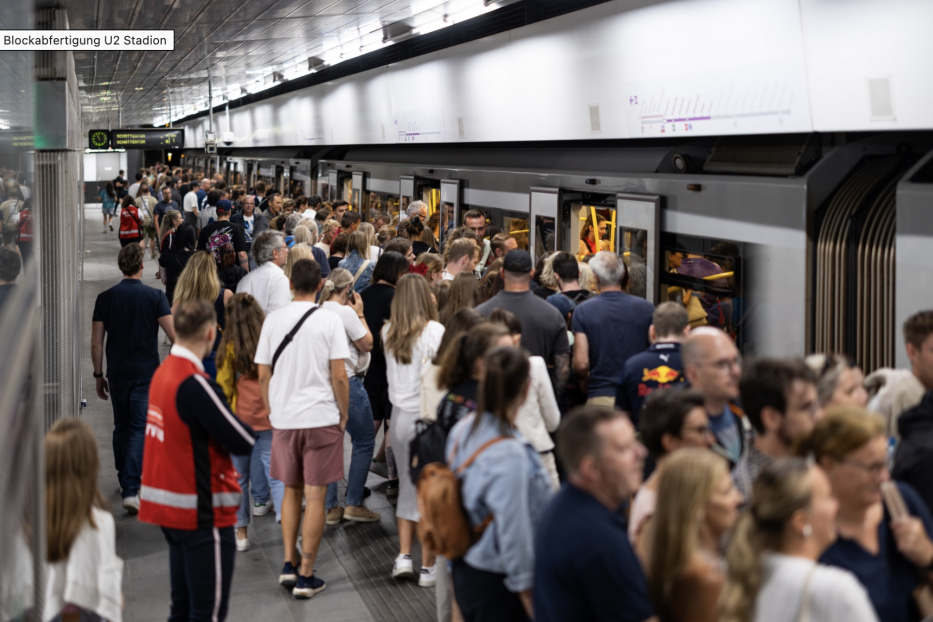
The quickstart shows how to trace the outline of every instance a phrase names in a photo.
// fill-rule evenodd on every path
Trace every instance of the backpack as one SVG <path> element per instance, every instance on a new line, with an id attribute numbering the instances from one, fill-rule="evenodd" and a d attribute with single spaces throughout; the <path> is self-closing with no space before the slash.
<path id="1" fill-rule="evenodd" d="M 22 243 L 33 242 L 33 231 L 31 209 L 25 207 L 20 214 L 20 220 L 18 228 L 18 236 L 17 241 Z"/>
<path id="2" fill-rule="evenodd" d="M 135 201 L 137 208 L 143 210 L 143 220 L 142 224 L 143 228 L 149 228 L 152 224 L 152 210 L 156 202 L 154 197 L 146 195 L 138 197 Z"/>
<path id="3" fill-rule="evenodd" d="M 491 439 L 478 448 L 454 473 L 447 464 L 440 462 L 431 463 L 423 467 L 417 484 L 417 495 L 422 541 L 430 550 L 451 560 L 455 560 L 464 556 L 472 545 L 479 539 L 493 519 L 492 513 L 479 525 L 471 528 L 468 517 L 462 503 L 461 486 L 458 478 L 475 460 L 485 450 L 496 443 L 510 439 L 504 436 Z"/>
<path id="4" fill-rule="evenodd" d="M 122 239 L 133 239 L 142 237 L 141 223 L 138 217 L 138 213 L 135 207 L 124 207 L 121 208 L 119 236 Z"/>

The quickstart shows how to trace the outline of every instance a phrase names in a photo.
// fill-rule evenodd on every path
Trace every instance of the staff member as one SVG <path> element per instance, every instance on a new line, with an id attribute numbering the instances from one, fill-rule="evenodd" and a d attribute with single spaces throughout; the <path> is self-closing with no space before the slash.
<path id="1" fill-rule="evenodd" d="M 152 377 L 147 418 L 139 517 L 141 521 L 160 525 L 169 545 L 172 604 L 170 619 L 225 620 L 235 556 L 234 526 L 242 492 L 230 455 L 250 455 L 256 438 L 254 431 L 232 414 L 221 388 L 206 375 L 201 361 L 212 351 L 216 333 L 216 316 L 212 305 L 202 299 L 180 303 L 174 315 L 176 341 L 168 357 Z"/>

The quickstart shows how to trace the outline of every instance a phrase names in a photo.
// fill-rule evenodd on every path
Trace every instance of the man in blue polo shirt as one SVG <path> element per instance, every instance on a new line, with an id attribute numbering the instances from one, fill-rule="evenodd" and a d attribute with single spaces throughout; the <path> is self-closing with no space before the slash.
<path id="1" fill-rule="evenodd" d="M 601 251 L 590 260 L 589 265 L 597 282 L 600 294 L 578 305 L 572 317 L 572 331 L 574 335 L 573 368 L 577 375 L 587 386 L 587 404 L 612 407 L 615 402 L 616 390 L 626 361 L 632 356 L 643 351 L 650 345 L 648 331 L 652 321 L 653 305 L 645 299 L 625 293 L 628 282 L 628 273 L 621 257 L 610 251 Z"/>
<path id="2" fill-rule="evenodd" d="M 113 452 L 125 510 L 135 514 L 139 509 L 139 492 L 150 380 L 160 364 L 158 349 L 158 331 L 160 326 L 174 343 L 174 326 L 170 308 L 165 293 L 142 283 L 144 249 L 139 244 L 130 244 L 122 248 L 118 256 L 118 265 L 124 277 L 120 283 L 98 295 L 92 317 L 91 355 L 97 395 L 101 400 L 111 400 L 114 413 Z M 107 367 L 106 379 L 102 373 L 105 335 Z"/>
<path id="3" fill-rule="evenodd" d="M 652 618 L 653 612 L 645 576 L 628 538 L 625 518 L 617 510 L 636 491 L 642 480 L 642 464 L 647 455 L 646 448 L 636 440 L 634 428 L 625 413 L 605 407 L 585 406 L 573 411 L 565 418 L 557 434 L 557 453 L 567 473 L 568 483 L 550 502 L 539 523 L 535 545 L 534 609 L 536 622 L 600 621 L 641 622 Z"/>
<path id="4" fill-rule="evenodd" d="M 689 316 L 683 305 L 670 301 L 660 304 L 654 311 L 648 336 L 653 344 L 644 352 L 634 355 L 626 361 L 616 395 L 615 406 L 629 414 L 636 429 L 644 401 L 654 390 L 680 386 L 685 380 L 683 372 L 680 353 L 681 343 L 689 332 Z"/>

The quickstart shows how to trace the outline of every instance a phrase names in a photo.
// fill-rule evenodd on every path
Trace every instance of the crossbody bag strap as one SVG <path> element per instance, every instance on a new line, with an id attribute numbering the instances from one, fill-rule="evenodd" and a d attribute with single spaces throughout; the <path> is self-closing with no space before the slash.
<path id="1" fill-rule="evenodd" d="M 489 447 L 502 441 L 508 440 L 511 437 L 501 436 L 491 439 L 482 445 L 462 464 L 457 468 L 456 473 L 458 475 L 460 474 L 473 463 L 478 456 Z"/>
<path id="2" fill-rule="evenodd" d="M 361 275 L 365 270 L 370 263 L 370 260 L 365 260 L 353 276 L 353 284 L 355 285 L 357 281 Z"/>
<path id="3" fill-rule="evenodd" d="M 287 347 L 303 324 L 314 312 L 321 307 L 317 306 L 305 313 L 289 333 L 285 337 L 276 350 L 274 354 L 271 366 L 272 374 L 274 375 L 275 366 L 277 361 L 284 350 Z"/>
<path id="4" fill-rule="evenodd" d="M 800 611 L 797 622 L 809 622 L 809 612 L 810 608 L 809 599 L 809 589 L 812 576 L 817 566 L 815 563 L 807 575 L 803 588 L 802 598 Z"/>

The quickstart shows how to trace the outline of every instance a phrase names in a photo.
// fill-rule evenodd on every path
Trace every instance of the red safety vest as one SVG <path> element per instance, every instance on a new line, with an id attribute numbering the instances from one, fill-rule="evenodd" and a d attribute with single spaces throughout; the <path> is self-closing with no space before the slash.
<path id="1" fill-rule="evenodd" d="M 187 530 L 235 526 L 237 509 L 240 505 L 241 493 L 237 474 L 228 451 L 214 439 L 192 431 L 179 415 L 176 404 L 177 393 L 183 382 L 195 375 L 208 378 L 191 360 L 170 354 L 153 375 L 150 386 L 141 483 L 139 520 L 170 528 Z"/>
<path id="2" fill-rule="evenodd" d="M 33 227 L 31 209 L 27 208 L 20 212 L 20 220 L 18 228 L 18 242 L 33 242 Z"/>
<path id="3" fill-rule="evenodd" d="M 119 238 L 124 239 L 133 239 L 142 237 L 141 231 L 142 227 L 137 208 L 134 206 L 121 206 Z"/>

